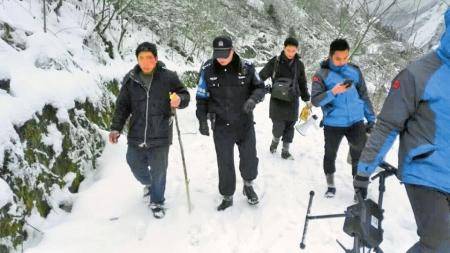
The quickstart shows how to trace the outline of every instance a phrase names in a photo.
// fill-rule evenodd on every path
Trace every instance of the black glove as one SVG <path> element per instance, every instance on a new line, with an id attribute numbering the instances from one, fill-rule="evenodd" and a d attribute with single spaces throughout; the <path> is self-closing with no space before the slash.
<path id="1" fill-rule="evenodd" d="M 250 98 L 244 103 L 243 108 L 244 112 L 248 114 L 252 113 L 252 112 L 254 109 L 256 105 L 256 102 L 251 98 Z"/>
<path id="2" fill-rule="evenodd" d="M 305 93 L 301 93 L 301 97 L 302 101 L 307 102 L 311 101 L 310 100 L 310 94 L 307 92 L 303 92 Z"/>
<path id="3" fill-rule="evenodd" d="M 209 129 L 208 125 L 207 120 L 200 120 L 199 123 L 199 130 L 202 135 L 209 136 Z"/>
<path id="4" fill-rule="evenodd" d="M 356 175 L 354 178 L 353 184 L 355 191 L 356 194 L 360 193 L 364 200 L 365 199 L 367 198 L 367 190 L 369 183 L 369 178 L 367 177 Z"/>
<path id="5" fill-rule="evenodd" d="M 370 134 L 372 131 L 375 124 L 375 122 L 368 122 L 365 127 L 366 127 L 366 133 Z"/>

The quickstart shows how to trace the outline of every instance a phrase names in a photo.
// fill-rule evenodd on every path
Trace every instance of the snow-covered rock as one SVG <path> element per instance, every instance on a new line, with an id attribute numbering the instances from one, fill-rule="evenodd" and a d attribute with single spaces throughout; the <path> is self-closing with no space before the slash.
<path id="1" fill-rule="evenodd" d="M 1 178 L 0 179 L 0 208 L 4 207 L 6 204 L 10 203 L 13 199 L 13 193 L 10 188 L 8 184 Z"/>

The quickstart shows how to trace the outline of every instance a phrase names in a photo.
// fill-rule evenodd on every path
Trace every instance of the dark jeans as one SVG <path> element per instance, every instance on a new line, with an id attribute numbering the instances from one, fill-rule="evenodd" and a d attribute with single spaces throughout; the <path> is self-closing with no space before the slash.
<path id="1" fill-rule="evenodd" d="M 138 181 L 142 184 L 148 186 L 150 185 L 150 200 L 152 203 L 163 204 L 165 200 L 164 195 L 166 183 L 166 176 L 168 164 L 168 160 L 169 146 L 164 146 L 148 148 L 141 148 L 130 145 L 129 144 L 126 156 L 127 162 L 130 167 L 133 174 Z"/>
<path id="2" fill-rule="evenodd" d="M 219 193 L 225 196 L 230 196 L 234 194 L 236 186 L 236 180 L 234 160 L 234 147 L 236 143 L 239 150 L 240 162 L 239 167 L 242 178 L 246 181 L 252 181 L 257 177 L 258 171 L 258 161 L 256 149 L 255 131 L 253 123 L 245 127 L 220 125 L 216 124 L 214 131 L 214 140 L 217 158 L 219 178 Z"/>
<path id="3" fill-rule="evenodd" d="M 418 229 L 417 228 L 417 233 L 420 237 L 419 241 L 408 250 L 407 253 L 446 253 L 450 252 L 450 194 L 445 194 L 429 188 L 412 185 L 406 185 L 406 189 L 412 208 Z"/>
<path id="4" fill-rule="evenodd" d="M 274 137 L 278 138 L 282 137 L 282 141 L 285 143 L 292 143 L 294 135 L 294 126 L 296 122 L 296 121 L 275 120 L 272 119 L 273 125 L 273 127 L 272 132 Z"/>
<path id="5" fill-rule="evenodd" d="M 350 152 L 352 160 L 352 175 L 355 176 L 357 171 L 357 164 L 361 154 L 366 142 L 366 131 L 364 123 L 361 121 L 349 127 L 338 127 L 324 126 L 325 148 L 324 163 L 324 170 L 325 174 L 332 174 L 336 172 L 335 162 L 338 150 L 341 142 L 344 136 L 346 137 L 350 147 Z"/>

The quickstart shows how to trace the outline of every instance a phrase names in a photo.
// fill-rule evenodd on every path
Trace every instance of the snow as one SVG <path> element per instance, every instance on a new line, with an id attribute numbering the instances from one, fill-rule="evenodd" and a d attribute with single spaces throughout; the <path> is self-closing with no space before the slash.
<path id="1" fill-rule="evenodd" d="M 186 157 L 193 208 L 192 214 L 188 213 L 181 159 L 176 134 L 170 153 L 166 193 L 167 215 L 163 220 L 154 219 L 142 198 L 142 187 L 134 178 L 125 160 L 126 140 L 122 135 L 118 145 L 108 144 L 99 162 L 99 167 L 94 182 L 83 183 L 72 211 L 63 222 L 49 222 L 42 228 L 45 234 L 39 245 L 26 251 L 27 253 L 78 252 L 147 252 L 152 249 L 161 252 L 284 252 L 298 252 L 309 193 L 312 189 L 317 193 L 312 208 L 312 214 L 342 213 L 348 205 L 353 204 L 353 192 L 350 166 L 345 161 L 349 145 L 344 141 L 338 155 L 336 184 L 338 189 L 336 199 L 326 199 L 322 196 L 326 186 L 322 168 L 323 150 L 323 129 L 310 128 L 306 137 L 296 135 L 292 148 L 295 161 L 285 161 L 280 158 L 280 151 L 273 156 L 268 150 L 271 139 L 271 122 L 268 116 L 269 99 L 261 104 L 257 106 L 255 114 L 257 146 L 260 161 L 256 189 L 262 201 L 255 207 L 249 206 L 241 192 L 243 181 L 238 179 L 234 206 L 224 212 L 214 210 L 220 201 L 217 185 L 218 181 L 216 158 L 212 138 L 201 136 L 197 131 L 195 115 L 195 103 L 178 113 Z M 405 252 L 416 240 L 414 219 L 403 187 L 393 178 L 388 178 L 385 198 L 386 218 L 384 222 L 385 239 L 382 245 L 385 252 Z M 343 219 L 310 221 L 305 252 L 341 252 L 335 238 L 350 248 L 352 240 L 342 232 Z M 369 196 L 376 200 L 377 182 L 371 184 Z M 390 152 L 389 161 L 395 162 L 395 152 Z"/>
<path id="2" fill-rule="evenodd" d="M 109 62 L 105 65 L 100 65 L 96 55 L 84 47 L 82 42 L 83 36 L 87 31 L 81 27 L 81 15 L 70 10 L 68 6 L 71 2 L 65 2 L 61 11 L 62 15 L 59 20 L 49 18 L 48 22 L 49 32 L 44 34 L 38 18 L 35 14 L 40 14 L 41 3 L 37 1 L 31 1 L 23 2 L 7 0 L 0 5 L 0 22 L 8 22 L 16 30 L 12 35 L 24 41 L 26 45 L 26 50 L 16 50 L 2 40 L 0 46 L 0 60 L 4 74 L 1 75 L 11 77 L 11 95 L 4 93 L 0 93 L 0 150 L 0 160 L 3 160 L 3 151 L 10 146 L 10 140 L 18 138 L 12 125 L 20 125 L 32 118 L 33 114 L 40 111 L 46 104 L 50 104 L 58 109 L 58 116 L 67 121 L 68 117 L 67 110 L 74 107 L 76 101 L 84 101 L 88 99 L 94 102 L 100 99 L 102 92 L 98 84 L 103 80 L 110 80 L 114 78 L 121 79 L 132 65 L 129 61 L 118 60 Z M 54 33 L 62 27 L 75 27 L 70 30 L 64 30 Z M 21 33 L 20 29 L 29 32 L 29 36 Z"/>
<path id="3" fill-rule="evenodd" d="M 247 0 L 247 4 L 250 6 L 251 6 L 259 11 L 263 11 L 264 9 L 264 2 L 260 0 Z"/>
<path id="4" fill-rule="evenodd" d="M 8 71 L 7 72 L 6 67 L 2 66 L 0 68 L 0 80 L 10 79 L 10 75 Z"/>
<path id="5" fill-rule="evenodd" d="M 417 30 L 414 35 L 409 38 L 408 42 L 418 47 L 423 47 L 432 40 L 438 31 L 440 34 L 440 29 L 444 23 L 443 15 L 448 7 L 443 4 L 437 5 L 432 8 L 426 12 L 417 17 L 418 21 L 422 21 L 422 24 Z"/>
<path id="6" fill-rule="evenodd" d="M 425 51 L 434 47 L 439 43 L 439 39 L 444 27 L 443 16 L 444 13 L 450 5 L 450 0 L 423 0 L 419 1 L 403 0 L 399 0 L 389 13 L 382 17 L 382 23 L 393 28 L 395 32 L 401 35 L 405 41 L 425 50 Z"/>
<path id="7" fill-rule="evenodd" d="M 0 208 L 1 208 L 7 204 L 12 201 L 13 197 L 13 193 L 10 188 L 8 184 L 1 178 L 0 179 Z"/>
<path id="8" fill-rule="evenodd" d="M 62 149 L 63 135 L 59 131 L 56 126 L 55 124 L 50 124 L 47 129 L 48 133 L 42 137 L 42 141 L 45 145 L 52 146 L 55 153 L 55 157 L 59 156 L 63 150 Z"/>

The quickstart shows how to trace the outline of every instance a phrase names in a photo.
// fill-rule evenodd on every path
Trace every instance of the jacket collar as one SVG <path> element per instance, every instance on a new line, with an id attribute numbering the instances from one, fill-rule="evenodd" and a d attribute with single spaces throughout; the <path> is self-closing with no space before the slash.
<path id="1" fill-rule="evenodd" d="M 136 64 L 133 68 L 133 69 L 129 71 L 129 77 L 134 81 L 142 85 L 142 83 L 139 77 L 139 73 L 142 71 L 138 64 Z M 165 64 L 161 61 L 158 61 L 156 67 L 154 68 L 156 68 L 153 74 L 154 76 L 164 68 L 165 68 Z"/>
<path id="2" fill-rule="evenodd" d="M 239 55 L 235 52 L 232 60 L 227 66 L 223 66 L 219 64 L 217 60 L 213 60 L 214 71 L 217 73 L 225 68 L 230 68 L 237 73 L 241 73 L 243 68 L 243 64 L 241 59 Z"/>
<path id="3" fill-rule="evenodd" d="M 321 63 L 321 68 L 330 69 L 332 71 L 340 73 L 346 70 L 348 65 L 349 64 L 346 64 L 342 66 L 338 67 L 339 66 L 334 65 L 330 59 L 327 59 Z"/>

